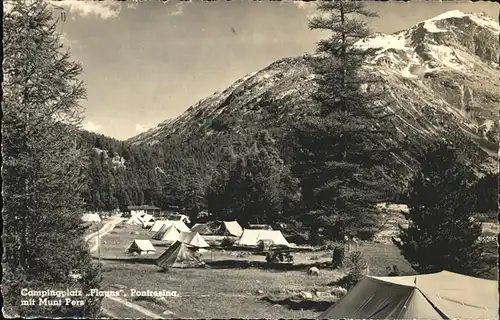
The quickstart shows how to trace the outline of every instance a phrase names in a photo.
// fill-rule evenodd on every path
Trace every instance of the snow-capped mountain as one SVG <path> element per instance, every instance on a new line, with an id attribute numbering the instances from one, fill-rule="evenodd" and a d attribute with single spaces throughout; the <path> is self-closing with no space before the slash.
<path id="1" fill-rule="evenodd" d="M 490 167 L 497 157 L 499 125 L 498 116 L 500 109 L 499 24 L 484 14 L 470 14 L 457 11 L 450 11 L 420 23 L 409 29 L 390 34 L 375 34 L 358 42 L 360 48 L 376 48 L 375 53 L 367 58 L 365 68 L 383 79 L 386 87 L 395 101 L 389 107 L 396 112 L 398 137 L 414 143 L 451 132 L 461 135 L 468 144 L 477 147 L 478 166 L 486 165 Z M 154 128 L 130 139 L 131 143 L 160 143 L 171 136 L 183 137 L 240 134 L 256 128 L 279 128 L 291 117 L 298 118 L 311 106 L 310 93 L 315 90 L 314 76 L 307 57 L 284 58 L 255 73 L 245 76 L 222 92 L 217 92 L 193 105 L 182 115 L 174 119 L 165 121 Z"/>

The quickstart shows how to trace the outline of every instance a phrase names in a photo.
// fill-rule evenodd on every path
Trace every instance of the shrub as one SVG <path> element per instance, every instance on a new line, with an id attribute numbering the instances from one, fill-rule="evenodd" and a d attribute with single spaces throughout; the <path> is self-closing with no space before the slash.
<path id="1" fill-rule="evenodd" d="M 338 248 L 338 243 L 337 243 L 333 241 L 325 241 L 323 247 L 322 245 L 322 249 L 327 250 L 334 250 L 337 246 Z"/>
<path id="2" fill-rule="evenodd" d="M 228 237 L 224 237 L 222 241 L 221 242 L 221 246 L 224 247 L 232 247 L 234 245 L 235 241 L 235 239 Z"/>
<path id="3" fill-rule="evenodd" d="M 388 276 L 400 276 L 401 274 L 401 272 L 397 265 L 390 265 L 392 266 L 388 266 L 386 269 L 388 272 Z"/>
<path id="4" fill-rule="evenodd" d="M 368 265 L 363 256 L 362 252 L 358 251 L 351 252 L 341 264 L 347 269 L 347 275 L 332 284 L 346 288 L 344 289 L 349 290 L 357 284 L 364 276 L 367 272 L 368 268 Z"/>
<path id="5" fill-rule="evenodd" d="M 343 259 L 344 261 L 344 247 L 338 246 L 333 249 L 332 263 L 332 267 L 335 268 L 339 268 L 342 264 Z"/>

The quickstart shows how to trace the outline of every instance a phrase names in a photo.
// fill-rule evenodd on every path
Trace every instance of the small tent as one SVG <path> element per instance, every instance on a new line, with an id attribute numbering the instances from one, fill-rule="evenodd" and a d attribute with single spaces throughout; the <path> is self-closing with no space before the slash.
<path id="1" fill-rule="evenodd" d="M 81 220 L 85 222 L 101 222 L 101 220 L 100 216 L 96 213 L 86 213 L 85 215 L 84 213 L 81 219 Z"/>
<path id="2" fill-rule="evenodd" d="M 201 235 L 213 235 L 217 233 L 218 227 L 215 222 L 208 222 L 206 223 L 197 223 L 192 227 L 191 228 L 191 232 L 197 232 Z"/>
<path id="3" fill-rule="evenodd" d="M 188 216 L 187 215 L 179 214 L 171 214 L 169 215 L 168 216 L 168 220 L 177 221 L 181 221 L 187 224 L 190 224 L 191 222 Z"/>
<path id="4" fill-rule="evenodd" d="M 131 253 L 135 252 L 142 255 L 143 254 L 152 254 L 156 252 L 156 250 L 152 244 L 149 240 L 134 240 L 128 248 L 127 250 L 130 254 Z"/>
<path id="5" fill-rule="evenodd" d="M 179 238 L 179 233 L 177 229 L 172 225 L 163 225 L 161 229 L 158 232 L 153 235 L 152 239 L 166 241 L 170 242 L 174 242 L 178 240 Z"/>
<path id="6" fill-rule="evenodd" d="M 152 221 L 148 222 L 144 221 L 142 221 L 142 227 L 145 229 L 152 227 L 154 224 L 154 222 Z"/>
<path id="7" fill-rule="evenodd" d="M 160 267 L 164 269 L 171 268 L 194 268 L 201 267 L 205 264 L 198 257 L 195 249 L 189 246 L 184 243 L 177 241 L 171 246 L 156 260 L 156 264 Z"/>
<path id="8" fill-rule="evenodd" d="M 142 216 L 141 215 L 140 220 L 143 222 L 153 222 L 155 221 L 154 217 L 150 214 L 146 214 Z"/>
<path id="9" fill-rule="evenodd" d="M 179 238 L 178 240 L 183 243 L 187 244 L 193 247 L 200 248 L 211 248 L 208 244 L 199 233 L 195 232 L 182 232 L 179 234 Z"/>
<path id="10" fill-rule="evenodd" d="M 158 232 L 162 227 L 167 220 L 156 220 L 150 229 L 150 231 Z"/>
<path id="11" fill-rule="evenodd" d="M 155 220 L 153 216 L 149 214 L 146 214 L 138 219 L 142 222 L 142 227 L 145 228 L 152 227 L 154 224 Z"/>
<path id="12" fill-rule="evenodd" d="M 283 235 L 280 230 L 268 230 L 248 229 L 244 229 L 242 234 L 240 238 L 236 243 L 243 246 L 257 246 L 260 240 L 268 240 L 272 241 L 274 245 L 280 245 L 290 247 L 290 245 Z"/>
<path id="13" fill-rule="evenodd" d="M 219 229 L 218 233 L 222 235 L 239 237 L 242 235 L 243 231 L 242 227 L 241 227 L 237 221 L 223 221 Z"/>
<path id="14" fill-rule="evenodd" d="M 142 222 L 138 216 L 133 216 L 129 218 L 126 222 L 126 224 L 133 225 L 138 225 L 142 226 Z"/>
<path id="15" fill-rule="evenodd" d="M 171 221 L 173 220 L 168 220 L 168 224 L 172 224 L 178 231 L 183 232 L 188 232 L 191 230 L 187 226 L 183 221 L 177 220 Z"/>
<path id="16" fill-rule="evenodd" d="M 318 317 L 322 319 L 352 318 L 387 319 L 498 319 L 499 301 L 498 283 L 494 280 L 488 280 L 467 276 L 446 271 L 437 273 L 412 276 L 390 277 L 366 277 L 355 286 L 349 293 Z"/>

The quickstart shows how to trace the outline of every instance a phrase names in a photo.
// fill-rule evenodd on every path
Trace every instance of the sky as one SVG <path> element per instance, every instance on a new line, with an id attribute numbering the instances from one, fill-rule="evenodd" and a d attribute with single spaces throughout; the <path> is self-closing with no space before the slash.
<path id="1" fill-rule="evenodd" d="M 82 77 L 87 86 L 87 99 L 81 103 L 85 110 L 84 128 L 119 139 L 126 139 L 152 127 L 167 119 L 176 117 L 201 99 L 224 89 L 243 76 L 257 71 L 281 58 L 313 53 L 317 41 L 326 35 L 320 32 L 308 30 L 308 19 L 315 14 L 315 4 L 297 1 L 247 1 L 243 0 L 204 2 L 199 1 L 181 2 L 176 0 L 164 1 L 155 0 L 135 2 L 97 1 L 67 1 L 53 2 L 66 11 L 66 21 L 59 23 L 59 30 L 74 59 L 82 64 L 84 70 Z M 375 32 L 390 33 L 411 27 L 419 22 L 450 10 L 461 10 L 465 12 L 485 12 L 498 20 L 499 5 L 493 2 L 423 1 L 405 2 L 367 2 L 367 6 L 379 12 L 379 18 L 370 19 L 369 24 Z"/>

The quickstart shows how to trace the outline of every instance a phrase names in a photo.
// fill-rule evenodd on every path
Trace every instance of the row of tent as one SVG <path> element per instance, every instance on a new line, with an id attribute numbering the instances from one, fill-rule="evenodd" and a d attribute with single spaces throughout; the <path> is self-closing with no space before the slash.
<path id="1" fill-rule="evenodd" d="M 497 281 L 477 278 L 446 271 L 436 273 L 411 276 L 381 277 L 367 276 L 356 285 L 349 293 L 319 316 L 320 319 L 340 319 L 344 318 L 355 319 L 499 319 L 499 294 Z"/>
<path id="2" fill-rule="evenodd" d="M 178 220 L 156 220 L 152 225 L 150 229 L 150 231 L 157 232 L 164 226 L 168 226 L 172 225 L 173 226 L 180 232 L 186 232 L 191 231 L 189 227 L 182 221 Z"/>
<path id="3" fill-rule="evenodd" d="M 198 232 L 186 231 L 179 231 L 174 225 L 170 225 L 164 224 L 152 237 L 152 239 L 174 243 L 174 242 L 179 241 L 197 248 L 207 248 L 211 247 L 208 244 Z"/>
<path id="4" fill-rule="evenodd" d="M 199 247 L 182 241 L 187 241 L 192 243 L 194 237 L 186 233 L 185 233 L 181 240 L 175 241 L 156 261 L 157 265 L 164 269 L 173 268 L 195 268 L 204 266 L 205 264 L 200 257 L 200 253 L 203 247 Z M 141 254 L 152 254 L 156 253 L 156 249 L 149 240 L 137 240 L 136 238 L 128 248 L 128 252 L 135 252 Z M 191 233 L 198 235 L 197 233 Z M 200 237 L 203 242 L 204 240 Z"/>
<path id="5" fill-rule="evenodd" d="M 190 229 L 203 235 L 213 235 L 230 236 L 239 237 L 243 234 L 243 229 L 237 221 L 220 221 L 222 222 L 199 223 L 196 224 Z"/>
<path id="6" fill-rule="evenodd" d="M 212 233 L 206 233 L 207 224 L 197 224 L 192 227 L 190 231 L 199 234 L 203 234 L 207 235 L 211 234 L 238 237 L 235 245 L 246 246 L 257 246 L 260 241 L 272 241 L 274 245 L 287 246 L 291 246 L 279 230 L 272 230 L 244 229 L 235 221 L 222 221 Z M 184 232 L 189 230 L 182 221 L 156 221 L 150 231 L 158 231 L 152 238 L 158 240 L 172 241 L 176 240 L 178 236 L 177 232 Z"/>
<path id="7" fill-rule="evenodd" d="M 144 214 L 142 215 L 134 215 L 129 218 L 125 223 L 131 225 L 136 225 L 141 226 L 144 228 L 150 227 L 154 224 L 155 220 L 153 216 L 149 214 Z"/>
<path id="8" fill-rule="evenodd" d="M 203 235 L 218 235 L 231 236 L 239 238 L 235 244 L 242 246 L 257 246 L 260 241 L 272 241 L 274 245 L 287 246 L 291 246 L 279 230 L 272 230 L 271 228 L 259 229 L 243 229 L 237 221 L 223 221 L 219 222 L 200 224 L 196 224 L 190 229 Z"/>
<path id="9" fill-rule="evenodd" d="M 201 251 L 201 252 L 210 247 L 210 246 L 203 238 L 199 233 L 195 232 L 187 231 L 183 231 L 179 232 L 173 225 L 165 225 L 151 238 L 157 240 L 166 241 L 172 243 L 178 242 L 183 243 L 189 246 Z M 150 240 L 139 240 L 135 239 L 126 250 L 131 253 L 135 252 L 139 254 L 151 254 L 157 252 Z"/>
<path id="10" fill-rule="evenodd" d="M 234 237 L 238 238 L 235 244 L 242 246 L 257 246 L 260 241 L 272 241 L 273 245 L 285 246 L 289 247 L 290 245 L 283 235 L 280 230 L 258 229 L 243 229 L 237 221 L 225 221 L 200 224 L 196 224 L 190 229 L 183 221 L 177 220 L 157 220 L 153 222 L 153 217 L 148 214 L 143 216 L 133 216 L 126 222 L 127 224 L 142 225 L 143 227 L 150 223 L 150 231 L 156 232 L 152 238 L 156 240 L 160 240 L 174 242 L 178 239 L 180 233 L 187 232 L 193 232 L 202 235 L 217 235 Z M 198 236 L 199 240 L 204 238 Z"/>

